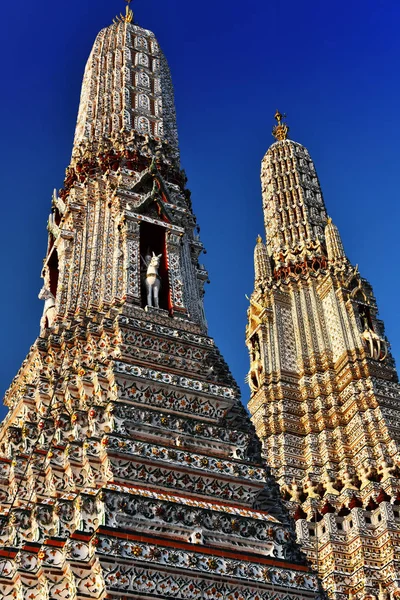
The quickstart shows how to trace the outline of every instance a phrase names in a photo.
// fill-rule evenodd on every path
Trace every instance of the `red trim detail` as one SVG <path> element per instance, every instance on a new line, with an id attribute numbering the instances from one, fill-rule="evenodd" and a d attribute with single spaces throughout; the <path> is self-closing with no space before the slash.
<path id="1" fill-rule="evenodd" d="M 157 538 L 117 531 L 114 529 L 101 526 L 96 533 L 100 535 L 122 539 L 154 544 L 160 546 L 183 549 L 198 553 L 242 560 L 253 563 L 266 564 L 279 567 L 292 569 L 306 572 L 310 571 L 309 567 L 304 565 L 298 565 L 291 563 L 287 563 L 274 559 L 269 559 L 256 555 L 252 555 L 202 546 L 171 540 Z"/>
<path id="2" fill-rule="evenodd" d="M 82 541 L 89 542 L 93 536 L 94 535 L 93 533 L 89 534 L 74 532 L 70 537 L 70 539 L 76 539 Z"/>
<path id="3" fill-rule="evenodd" d="M 16 556 L 18 552 L 13 550 L 1 550 L 0 548 L 0 556 L 3 556 L 7 558 L 12 559 Z"/>

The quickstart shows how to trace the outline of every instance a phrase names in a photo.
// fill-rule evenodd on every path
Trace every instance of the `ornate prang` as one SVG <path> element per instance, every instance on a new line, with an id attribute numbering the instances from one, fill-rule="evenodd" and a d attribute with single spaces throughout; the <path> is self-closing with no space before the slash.
<path id="1" fill-rule="evenodd" d="M 297 600 L 314 600 L 320 596 L 318 581 L 296 544 L 294 527 L 261 454 L 261 446 L 240 399 L 239 389 L 213 340 L 207 334 L 203 300 L 207 272 L 201 261 L 202 245 L 178 151 L 173 94 L 167 64 L 152 33 L 135 25 L 128 1 L 126 16 L 98 34 L 85 71 L 73 152 L 62 191 L 53 195 L 41 295 L 45 302 L 40 334 L 4 398 L 10 411 L 0 430 L 0 598 L 8 600 L 167 599 L 190 600 L 277 600 L 277 596 Z M 253 366 L 249 377 L 255 391 L 265 386 L 263 331 L 268 327 L 269 311 L 253 299 L 251 322 L 260 326 L 250 340 Z M 257 253 L 259 289 L 272 278 L 272 259 L 260 240 Z"/>
<path id="2" fill-rule="evenodd" d="M 286 499 L 286 505 L 296 522 L 297 538 L 313 566 L 319 569 L 323 585 L 332 599 L 397 597 L 400 593 L 400 570 L 396 556 L 400 537 L 400 472 L 399 468 L 400 388 L 371 287 L 347 258 L 338 229 L 327 215 L 320 186 L 313 162 L 306 148 L 288 139 L 278 112 L 275 133 L 278 140 L 268 150 L 263 160 L 261 173 L 266 234 L 266 248 L 259 236 L 254 253 L 255 285 L 250 300 L 246 336 L 250 357 L 249 383 L 251 395 L 249 409 L 267 459 Z"/>

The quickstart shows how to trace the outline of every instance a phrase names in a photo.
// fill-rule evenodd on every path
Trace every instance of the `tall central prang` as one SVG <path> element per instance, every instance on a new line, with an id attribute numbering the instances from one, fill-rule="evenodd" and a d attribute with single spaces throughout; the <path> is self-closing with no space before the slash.
<path id="1" fill-rule="evenodd" d="M 240 401 L 238 389 L 213 340 L 207 335 L 203 306 L 203 286 L 208 274 L 198 260 L 202 249 L 183 172 L 180 167 L 172 85 L 167 64 L 153 34 L 135 25 L 129 4 L 125 15 L 99 33 L 86 67 L 72 157 L 62 191 L 54 193 L 41 294 L 45 304 L 40 333 L 6 395 L 8 414 L 0 429 L 0 597 L 5 600 L 163 599 L 230 600 L 314 599 L 319 593 L 317 580 L 296 543 L 294 528 L 266 466 L 253 427 Z"/>
<path id="2" fill-rule="evenodd" d="M 203 248 L 195 231 L 196 221 L 191 209 L 190 193 L 185 188 L 185 177 L 180 167 L 173 90 L 168 66 L 153 34 L 132 24 L 128 13 L 115 24 L 101 31 L 97 37 L 85 70 L 71 163 L 67 170 L 64 188 L 53 200 L 53 210 L 49 223 L 50 238 L 48 256 L 44 270 L 45 290 L 54 296 L 56 322 L 63 322 L 65 318 L 90 310 L 100 311 L 123 307 L 124 314 L 134 315 L 138 306 L 161 318 L 168 314 L 197 325 L 197 331 L 206 331 L 203 304 L 203 287 L 208 275 L 198 260 Z"/>

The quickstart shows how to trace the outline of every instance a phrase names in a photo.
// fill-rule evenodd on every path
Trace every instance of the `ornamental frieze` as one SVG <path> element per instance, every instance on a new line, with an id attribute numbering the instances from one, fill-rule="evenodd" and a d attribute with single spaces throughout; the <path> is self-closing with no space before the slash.
<path id="1" fill-rule="evenodd" d="M 232 388 L 202 381 L 183 376 L 175 375 L 170 373 L 129 364 L 119 361 L 115 361 L 115 372 L 121 374 L 128 374 L 134 377 L 137 377 L 151 381 L 157 381 L 166 384 L 177 386 L 185 389 L 194 390 L 204 394 L 209 394 L 213 396 L 225 398 L 235 398 L 236 392 Z"/>
<path id="2" fill-rule="evenodd" d="M 251 551 L 252 543 L 259 553 L 295 561 L 299 559 L 298 548 L 293 545 L 293 541 L 284 529 L 278 524 L 275 518 L 264 515 L 262 519 L 254 519 L 239 517 L 235 514 L 227 516 L 220 511 L 216 511 L 212 505 L 207 509 L 198 502 L 197 507 L 183 504 L 176 498 L 171 498 L 175 502 L 167 502 L 155 498 L 146 500 L 140 495 L 114 493 L 106 491 L 103 496 L 105 504 L 105 515 L 104 524 L 110 527 L 135 530 L 138 525 L 145 526 L 145 520 L 149 531 L 155 530 L 160 531 L 162 526 L 166 530 L 175 528 L 176 532 L 181 531 L 187 541 L 194 540 L 198 544 L 202 543 L 216 545 L 221 535 L 225 545 L 234 547 L 239 545 Z M 198 538 L 192 534 L 195 531 L 199 532 Z"/>
<path id="3" fill-rule="evenodd" d="M 180 435 L 191 436 L 195 436 L 199 443 L 201 438 L 215 442 L 222 442 L 230 444 L 236 448 L 244 451 L 247 447 L 251 440 L 250 434 L 237 430 L 230 430 L 222 427 L 218 427 L 207 422 L 202 422 L 182 416 L 178 417 L 172 414 L 155 411 L 149 411 L 123 404 L 116 403 L 113 414 L 114 418 L 114 425 L 110 430 L 118 434 L 129 435 L 132 433 L 134 428 L 141 424 L 162 429 L 165 434 L 166 430 Z"/>
<path id="4" fill-rule="evenodd" d="M 270 582 L 277 586 L 281 585 L 299 590 L 309 590 L 317 591 L 318 587 L 317 578 L 309 573 L 298 572 L 261 563 L 243 561 L 221 557 L 217 558 L 200 552 L 191 552 L 187 550 L 156 546 L 134 541 L 108 537 L 103 534 L 97 536 L 97 552 L 101 555 L 114 556 L 132 560 L 139 560 L 144 563 L 155 563 L 165 566 L 172 566 L 176 569 L 216 575 L 227 575 L 236 579 L 263 583 Z M 125 585 L 122 589 L 129 589 L 131 576 L 127 576 L 131 568 L 125 566 L 124 570 L 126 578 Z"/>
<path id="5" fill-rule="evenodd" d="M 154 486 L 163 486 L 170 489 L 177 489 L 184 493 L 192 493 L 212 497 L 216 494 L 223 500 L 235 502 L 241 504 L 246 504 L 254 502 L 262 490 L 262 485 L 255 483 L 251 485 L 236 481 L 225 480 L 222 475 L 218 477 L 216 472 L 214 477 L 204 475 L 200 472 L 195 472 L 169 469 L 153 464 L 147 464 L 133 460 L 129 460 L 108 455 L 102 466 L 103 470 L 107 470 L 107 475 L 111 480 L 124 482 L 133 481 Z"/>
<path id="6" fill-rule="evenodd" d="M 261 467 L 244 465 L 239 462 L 230 462 L 224 459 L 201 455 L 191 452 L 183 451 L 178 448 L 168 448 L 157 445 L 148 444 L 141 442 L 134 442 L 130 440 L 121 440 L 119 437 L 109 436 L 103 438 L 101 443 L 107 449 L 107 453 L 114 450 L 121 454 L 129 454 L 146 458 L 156 458 L 160 461 L 183 466 L 190 466 L 191 469 L 195 469 L 224 476 L 228 475 L 235 478 L 241 478 L 251 482 L 266 482 L 267 480 L 265 469 Z"/>
<path id="7" fill-rule="evenodd" d="M 121 571 L 106 564 L 103 566 L 107 570 L 113 590 L 128 590 L 133 592 L 151 594 L 150 598 L 156 598 L 163 595 L 180 600 L 201 600 L 205 598 L 212 600 L 219 600 L 223 599 L 230 600 L 271 600 L 275 598 L 283 600 L 283 596 L 275 589 L 266 586 L 261 591 L 259 587 L 253 589 L 247 584 L 242 586 L 236 582 L 222 583 L 214 581 L 212 577 L 203 580 L 193 577 L 160 572 L 158 570 L 135 567 L 126 569 L 126 567 Z M 302 597 L 294 594 L 294 598 Z"/>
<path id="8" fill-rule="evenodd" d="M 117 379 L 118 385 L 118 394 L 119 398 L 151 406 L 163 408 L 167 407 L 170 410 L 204 417 L 215 421 L 224 417 L 227 411 L 231 406 L 230 402 L 207 397 L 203 397 L 192 394 L 185 394 L 178 390 L 165 386 L 157 385 L 152 385 L 138 381 L 122 379 Z"/>
<path id="9" fill-rule="evenodd" d="M 216 348 L 214 340 L 212 338 L 203 336 L 196 333 L 193 333 L 182 328 L 174 328 L 170 326 L 162 325 L 152 321 L 145 321 L 142 319 L 125 317 L 125 316 L 118 319 L 120 324 L 130 326 L 137 329 L 154 333 L 159 335 L 163 338 L 172 338 L 172 340 L 181 340 L 192 344 L 209 348 Z"/>

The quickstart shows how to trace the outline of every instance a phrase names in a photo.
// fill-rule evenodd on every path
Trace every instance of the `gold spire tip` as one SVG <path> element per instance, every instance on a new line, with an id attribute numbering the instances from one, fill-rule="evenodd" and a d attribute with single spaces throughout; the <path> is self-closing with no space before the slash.
<path id="1" fill-rule="evenodd" d="M 327 219 L 327 224 L 331 224 L 332 222 L 332 218 L 328 216 Z"/>
<path id="2" fill-rule="evenodd" d="M 112 21 L 115 23 L 122 22 L 129 23 L 133 23 L 134 21 L 134 14 L 130 7 L 132 0 L 125 0 L 126 4 L 126 10 L 125 15 L 124 15 L 120 13 L 120 15 L 115 17 L 116 18 Z"/>
<path id="3" fill-rule="evenodd" d="M 263 243 L 261 242 L 263 241 L 261 236 L 259 234 L 257 238 L 257 243 L 259 244 Z"/>
<path id="4" fill-rule="evenodd" d="M 272 132 L 273 136 L 279 141 L 283 141 L 283 140 L 287 139 L 287 135 L 289 131 L 289 128 L 285 121 L 284 123 L 282 119 L 286 119 L 286 114 L 281 114 L 279 110 L 276 110 L 274 117 L 277 122 L 277 125 L 273 127 Z"/>

